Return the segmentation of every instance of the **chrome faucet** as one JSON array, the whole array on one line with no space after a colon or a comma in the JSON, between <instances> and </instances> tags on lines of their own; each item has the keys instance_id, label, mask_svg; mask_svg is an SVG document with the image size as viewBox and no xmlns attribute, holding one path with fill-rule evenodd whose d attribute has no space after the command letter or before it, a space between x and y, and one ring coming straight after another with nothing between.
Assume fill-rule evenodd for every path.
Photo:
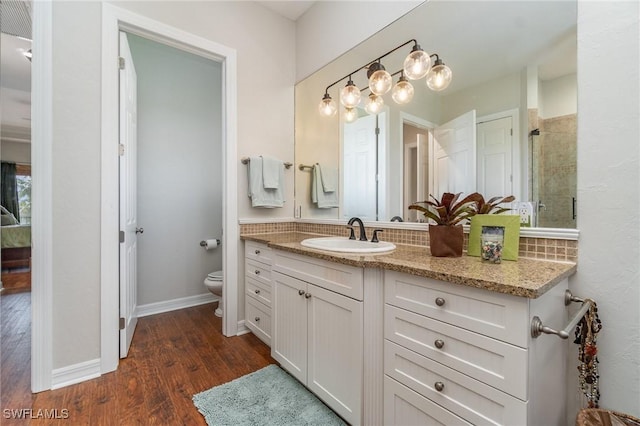
<instances>
[{"instance_id":1,"label":"chrome faucet","mask_svg":"<svg viewBox=\"0 0 640 426\"><path fill-rule=\"evenodd\" d=\"M353 228L353 224L358 221L360 232L359 236L360 234L359 240L362 241L368 241L363 223L361 219L357 217L353 217L348 221L348 225L351 230L350 236L349 239L355 240L355 236Z\"/></svg>"},{"instance_id":2,"label":"chrome faucet","mask_svg":"<svg viewBox=\"0 0 640 426\"><path fill-rule=\"evenodd\" d=\"M395 217L392 217L390 221L392 222L396 221L399 222L403 222L403 221L402 217L398 216L393 216Z\"/></svg>"}]
</instances>

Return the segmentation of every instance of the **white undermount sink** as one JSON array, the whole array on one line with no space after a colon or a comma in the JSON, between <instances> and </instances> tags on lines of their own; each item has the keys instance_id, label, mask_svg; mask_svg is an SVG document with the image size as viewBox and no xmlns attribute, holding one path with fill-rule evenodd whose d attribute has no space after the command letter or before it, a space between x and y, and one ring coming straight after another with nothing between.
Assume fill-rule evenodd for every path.
<instances>
[{"instance_id":1,"label":"white undermount sink","mask_svg":"<svg viewBox=\"0 0 640 426\"><path fill-rule=\"evenodd\" d=\"M316 249L336 252L353 253L382 253L394 250L396 247L393 243L382 241L376 243L368 241L351 240L346 237L319 237L317 238L311 238L301 241L301 244L306 247Z\"/></svg>"}]
</instances>

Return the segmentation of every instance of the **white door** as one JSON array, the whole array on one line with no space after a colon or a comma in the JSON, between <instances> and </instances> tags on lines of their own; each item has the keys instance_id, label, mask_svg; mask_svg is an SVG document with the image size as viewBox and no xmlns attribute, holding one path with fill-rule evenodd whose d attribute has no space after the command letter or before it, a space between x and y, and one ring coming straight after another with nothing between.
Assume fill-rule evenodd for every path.
<instances>
[{"instance_id":1,"label":"white door","mask_svg":"<svg viewBox=\"0 0 640 426\"><path fill-rule=\"evenodd\" d=\"M476 133L475 129L476 115L475 109L464 114L436 128L434 132L433 174L434 178L433 189L435 197L439 199L444 192L456 193L461 192L465 195L476 191Z\"/></svg>"},{"instance_id":2,"label":"white door","mask_svg":"<svg viewBox=\"0 0 640 426\"><path fill-rule=\"evenodd\" d=\"M271 356L279 362L281 366L302 383L306 385L307 375L307 303L305 296L308 284L302 281L273 271L273 288L272 333Z\"/></svg>"},{"instance_id":3,"label":"white door","mask_svg":"<svg viewBox=\"0 0 640 426\"><path fill-rule=\"evenodd\" d=\"M136 188L137 184L136 179L137 119L136 74L126 34L120 31L120 55L124 62L124 69L120 69L120 127L119 131L120 141L119 184L119 216L121 240L119 252L120 266L120 357L125 358L128 353L137 322L136 310L137 304L137 236L138 230L137 223Z\"/></svg>"},{"instance_id":4,"label":"white door","mask_svg":"<svg viewBox=\"0 0 640 426\"><path fill-rule=\"evenodd\" d=\"M478 192L482 193L486 199L496 196L506 196L514 194L513 187L513 170L512 149L513 137L512 133L513 125L511 116L477 124L478 162Z\"/></svg>"},{"instance_id":5,"label":"white door","mask_svg":"<svg viewBox=\"0 0 640 426\"><path fill-rule=\"evenodd\" d=\"M343 185L343 217L348 218L356 216L364 220L377 221L377 154L376 115L367 115L351 123L345 123L343 138L343 168L344 172Z\"/></svg>"},{"instance_id":6,"label":"white door","mask_svg":"<svg viewBox=\"0 0 640 426\"><path fill-rule=\"evenodd\" d=\"M363 375L362 365L363 351L363 302L327 290L309 283L308 288L308 360L307 387L347 421L355 425L361 424L362 387Z\"/></svg>"}]
</instances>

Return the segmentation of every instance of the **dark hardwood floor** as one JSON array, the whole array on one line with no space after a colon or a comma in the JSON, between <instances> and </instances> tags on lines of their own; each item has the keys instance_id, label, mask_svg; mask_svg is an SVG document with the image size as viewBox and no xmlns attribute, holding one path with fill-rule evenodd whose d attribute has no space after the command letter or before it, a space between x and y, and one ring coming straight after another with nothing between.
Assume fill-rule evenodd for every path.
<instances>
[{"instance_id":1,"label":"dark hardwood floor","mask_svg":"<svg viewBox=\"0 0 640 426\"><path fill-rule=\"evenodd\" d=\"M128 357L121 361L117 370L90 381L56 390L30 394L30 293L3 294L0 298L2 340L0 348L0 425L32 424L99 425L206 425L204 419L194 406L191 399L194 394L254 371L275 362L270 356L270 349L252 334L228 338L221 334L221 319L213 315L214 303L152 316L140 318ZM68 419L48 420L42 419L26 421L8 418L12 409L31 409L33 417L45 410Z\"/></svg>"}]
</instances>

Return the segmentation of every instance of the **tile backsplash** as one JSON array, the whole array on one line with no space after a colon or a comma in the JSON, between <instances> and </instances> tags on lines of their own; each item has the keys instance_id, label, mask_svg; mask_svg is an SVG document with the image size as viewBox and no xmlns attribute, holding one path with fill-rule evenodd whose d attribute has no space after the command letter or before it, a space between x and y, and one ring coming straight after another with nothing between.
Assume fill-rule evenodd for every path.
<instances>
[{"instance_id":1,"label":"tile backsplash","mask_svg":"<svg viewBox=\"0 0 640 426\"><path fill-rule=\"evenodd\" d=\"M562 261L577 262L578 241L573 240L546 238L520 237L519 246L519 257L556 261ZM255 234L289 232L295 232L342 236L349 236L349 231L345 225L320 224L296 222L283 222L279 223L268 223L246 224L240 225L240 234ZM373 234L373 229L384 229L379 235L380 240L401 244L429 246L429 233L425 230L410 230L380 227L366 227L366 232L369 237ZM464 249L466 250L468 243L468 234L465 233Z\"/></svg>"}]
</instances>

